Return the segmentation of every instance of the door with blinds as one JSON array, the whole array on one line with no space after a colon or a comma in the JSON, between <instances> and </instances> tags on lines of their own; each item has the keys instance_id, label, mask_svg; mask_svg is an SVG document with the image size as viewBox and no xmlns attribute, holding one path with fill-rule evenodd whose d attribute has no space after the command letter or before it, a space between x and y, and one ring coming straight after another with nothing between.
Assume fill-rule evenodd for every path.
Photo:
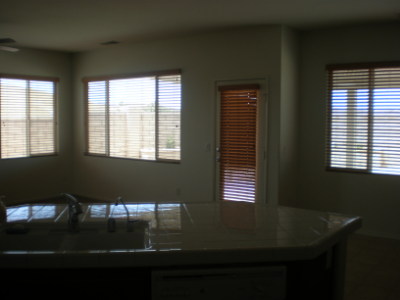
<instances>
[{"instance_id":1,"label":"door with blinds","mask_svg":"<svg viewBox=\"0 0 400 300\"><path fill-rule=\"evenodd\" d=\"M260 167L260 152L263 152L260 139L262 132L260 124L261 116L260 85L256 84L247 85L219 86L219 113L217 151L217 175L218 185L217 192L219 200L226 201L238 201L255 202L259 193L259 180L262 170Z\"/></svg>"}]
</instances>

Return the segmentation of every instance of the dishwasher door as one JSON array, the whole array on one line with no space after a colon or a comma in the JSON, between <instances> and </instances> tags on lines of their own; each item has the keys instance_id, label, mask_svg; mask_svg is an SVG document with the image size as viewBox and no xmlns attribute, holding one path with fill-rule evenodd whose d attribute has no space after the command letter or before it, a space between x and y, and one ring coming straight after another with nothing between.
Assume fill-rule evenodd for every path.
<instances>
[{"instance_id":1,"label":"dishwasher door","mask_svg":"<svg viewBox=\"0 0 400 300\"><path fill-rule=\"evenodd\" d=\"M181 299L190 300L196 300L205 299L209 300L220 299L238 300L251 299L284 300L286 293L286 267L282 266L272 266L268 267L228 268L193 269L167 270L152 270L152 300L177 300Z\"/></svg>"}]
</instances>

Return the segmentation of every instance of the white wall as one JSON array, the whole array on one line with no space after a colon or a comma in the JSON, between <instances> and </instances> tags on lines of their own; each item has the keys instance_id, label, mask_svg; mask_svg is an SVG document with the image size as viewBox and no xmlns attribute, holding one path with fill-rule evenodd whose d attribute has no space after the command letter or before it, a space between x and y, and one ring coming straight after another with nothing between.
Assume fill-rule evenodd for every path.
<instances>
[{"instance_id":1,"label":"white wall","mask_svg":"<svg viewBox=\"0 0 400 300\"><path fill-rule=\"evenodd\" d=\"M69 54L55 52L23 49L15 53L0 51L0 73L5 74L47 76L60 78L58 106L59 134L59 144L60 152L58 156L48 157L10 159L0 160L0 194L6 196L7 203L13 203L21 201L27 201L46 198L54 196L61 192L71 190L70 177L71 146L72 142L71 109L71 58Z\"/></svg>"},{"instance_id":2,"label":"white wall","mask_svg":"<svg viewBox=\"0 0 400 300\"><path fill-rule=\"evenodd\" d=\"M301 134L299 142L300 156L299 191L299 198L298 205L302 207L360 215L364 218L364 225L361 232L377 235L400 238L400 176L350 174L338 172L326 172L324 163L326 107L326 88L325 65L335 63L344 63L400 60L400 24L392 24L369 26L359 26L311 31L303 33L301 37L301 101L300 109L301 117Z\"/></svg>"},{"instance_id":3,"label":"white wall","mask_svg":"<svg viewBox=\"0 0 400 300\"><path fill-rule=\"evenodd\" d=\"M281 52L282 27L278 26L266 26L206 34L144 43L110 46L101 50L78 54L75 58L75 99L74 122L75 126L74 173L74 191L80 195L109 200L119 195L133 201L212 201L214 197L214 166L216 97L215 84L219 80L265 79L268 83L269 115L269 160L273 162L268 168L269 182L268 191L271 201L277 201L278 190L279 156L279 115ZM83 111L84 103L82 78L86 76L130 74L171 69L182 68L183 103L182 120L182 160L180 164L173 164L84 156L84 118ZM206 150L209 143L212 151Z\"/></svg>"}]
</instances>

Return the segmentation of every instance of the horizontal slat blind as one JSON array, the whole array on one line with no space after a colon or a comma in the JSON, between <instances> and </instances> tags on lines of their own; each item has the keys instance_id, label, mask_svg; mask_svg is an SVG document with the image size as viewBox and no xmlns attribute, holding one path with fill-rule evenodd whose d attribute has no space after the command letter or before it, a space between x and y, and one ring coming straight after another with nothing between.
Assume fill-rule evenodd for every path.
<instances>
[{"instance_id":1,"label":"horizontal slat blind","mask_svg":"<svg viewBox=\"0 0 400 300\"><path fill-rule=\"evenodd\" d=\"M342 168L350 168L363 170L367 168L368 137L369 133L369 70L365 69L357 70L336 70L331 72L331 88L331 107L331 132L330 151L331 167Z\"/></svg>"},{"instance_id":2,"label":"horizontal slat blind","mask_svg":"<svg viewBox=\"0 0 400 300\"><path fill-rule=\"evenodd\" d=\"M220 91L221 95L220 136L220 199L231 201L249 201L254 202L256 194L256 159L257 137L257 107L258 87L251 88L237 86L239 87L222 88Z\"/></svg>"},{"instance_id":3,"label":"horizontal slat blind","mask_svg":"<svg viewBox=\"0 0 400 300\"><path fill-rule=\"evenodd\" d=\"M144 77L138 78L110 80L110 95L109 114L110 130L109 134L110 144L110 156L114 157L131 158L140 159L144 149L154 149L150 152L148 152L146 158L153 160L155 159L155 146L154 142L155 138L155 120L154 116L155 112L155 92L156 82L155 77Z\"/></svg>"},{"instance_id":4,"label":"horizontal slat blind","mask_svg":"<svg viewBox=\"0 0 400 300\"><path fill-rule=\"evenodd\" d=\"M104 81L94 81L92 82L88 82L87 118L88 142L88 152L94 154L106 155L108 152L108 143L106 138L108 134L108 82Z\"/></svg>"},{"instance_id":5,"label":"horizontal slat blind","mask_svg":"<svg viewBox=\"0 0 400 300\"><path fill-rule=\"evenodd\" d=\"M30 155L36 155L53 154L55 151L55 97L55 87L54 82L44 81L37 81L31 80L29 88L29 108L30 130L29 134L30 146Z\"/></svg>"},{"instance_id":6,"label":"horizontal slat blind","mask_svg":"<svg viewBox=\"0 0 400 300\"><path fill-rule=\"evenodd\" d=\"M328 118L329 122L328 157L328 168L358 171L370 173L391 174L400 174L400 65L383 65L360 66L345 67L336 66L328 67L329 79L329 113Z\"/></svg>"},{"instance_id":7,"label":"horizontal slat blind","mask_svg":"<svg viewBox=\"0 0 400 300\"><path fill-rule=\"evenodd\" d=\"M170 160L175 161L180 160L180 125L181 103L181 89L180 74L159 75L138 77L128 77L95 81L87 80L87 148L89 154L101 155L124 158L151 160Z\"/></svg>"},{"instance_id":8,"label":"horizontal slat blind","mask_svg":"<svg viewBox=\"0 0 400 300\"><path fill-rule=\"evenodd\" d=\"M181 107L181 77L176 75L165 76L159 77L158 84L158 108L157 127L158 159L173 160L180 160L181 156L180 148L181 148L180 142L181 120L180 121Z\"/></svg>"},{"instance_id":9,"label":"horizontal slat blind","mask_svg":"<svg viewBox=\"0 0 400 300\"><path fill-rule=\"evenodd\" d=\"M13 76L13 78L0 78L0 109L1 131L1 158L13 158L55 154L56 150L56 136L55 88L56 80L52 81L46 80L30 80Z\"/></svg>"}]
</instances>

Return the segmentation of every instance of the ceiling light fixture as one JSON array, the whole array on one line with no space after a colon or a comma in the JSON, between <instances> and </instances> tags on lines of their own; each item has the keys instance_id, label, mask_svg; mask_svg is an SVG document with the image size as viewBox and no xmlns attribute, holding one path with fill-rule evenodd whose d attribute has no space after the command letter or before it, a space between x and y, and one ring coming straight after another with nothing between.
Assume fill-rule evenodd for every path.
<instances>
[{"instance_id":1,"label":"ceiling light fixture","mask_svg":"<svg viewBox=\"0 0 400 300\"><path fill-rule=\"evenodd\" d=\"M113 45L121 43L118 41L112 40L110 41L102 42L101 45L107 45L105 46L109 45Z\"/></svg>"}]
</instances>

